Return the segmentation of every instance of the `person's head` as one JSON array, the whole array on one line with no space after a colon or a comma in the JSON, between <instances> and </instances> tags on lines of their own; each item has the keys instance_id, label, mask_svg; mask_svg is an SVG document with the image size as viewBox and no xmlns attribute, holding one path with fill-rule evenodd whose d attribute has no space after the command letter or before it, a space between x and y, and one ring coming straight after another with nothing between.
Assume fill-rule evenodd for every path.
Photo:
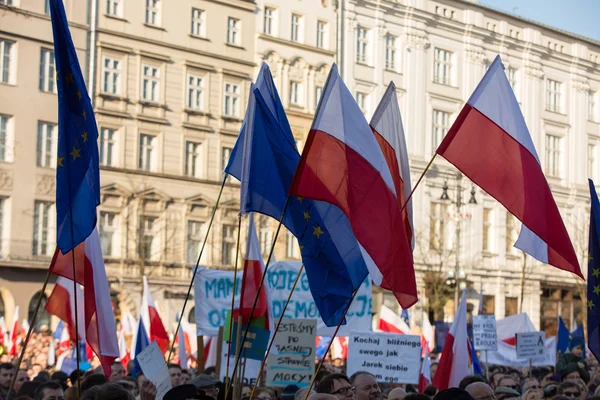
<instances>
[{"instance_id":1,"label":"person's head","mask_svg":"<svg viewBox=\"0 0 600 400\"><path fill-rule=\"evenodd\" d=\"M121 386L113 382L114 383L106 383L106 384L93 387L84 392L79 400L135 400L135 397L127 390Z\"/></svg>"},{"instance_id":2,"label":"person's head","mask_svg":"<svg viewBox=\"0 0 600 400\"><path fill-rule=\"evenodd\" d=\"M26 370L20 369L17 373L16 382L15 380L14 388L15 392L18 392L22 385L26 382L30 381L30 378Z\"/></svg>"},{"instance_id":3,"label":"person's head","mask_svg":"<svg viewBox=\"0 0 600 400\"><path fill-rule=\"evenodd\" d=\"M520 400L520 394L517 389L514 389L510 387L503 386L499 386L495 389L494 393L497 400Z\"/></svg>"},{"instance_id":4,"label":"person's head","mask_svg":"<svg viewBox=\"0 0 600 400\"><path fill-rule=\"evenodd\" d=\"M316 392L319 393L329 394L335 396L339 400L352 400L355 398L355 394L354 389L350 382L349 378L343 374L331 374L322 379L322 380L316 388Z\"/></svg>"},{"instance_id":5,"label":"person's head","mask_svg":"<svg viewBox=\"0 0 600 400\"><path fill-rule=\"evenodd\" d=\"M64 392L62 387L60 383L55 381L49 381L43 383L39 386L35 392L34 400L64 400Z\"/></svg>"},{"instance_id":6,"label":"person's head","mask_svg":"<svg viewBox=\"0 0 600 400\"><path fill-rule=\"evenodd\" d=\"M585 341L583 337L574 337L570 339L569 345L569 349L572 354L576 356L581 358L583 354L585 343Z\"/></svg>"},{"instance_id":7,"label":"person's head","mask_svg":"<svg viewBox=\"0 0 600 400\"><path fill-rule=\"evenodd\" d=\"M491 386L484 382L476 381L469 384L465 387L465 391L466 391L476 400L494 400L494 392Z\"/></svg>"},{"instance_id":8,"label":"person's head","mask_svg":"<svg viewBox=\"0 0 600 400\"><path fill-rule=\"evenodd\" d=\"M333 395L324 393L314 393L308 397L308 400L333 400L337 399L337 397Z\"/></svg>"},{"instance_id":9,"label":"person's head","mask_svg":"<svg viewBox=\"0 0 600 400\"><path fill-rule=\"evenodd\" d=\"M449 389L441 390L435 395L434 400L474 400L473 398L469 393L462 389L456 388L451 388Z\"/></svg>"},{"instance_id":10,"label":"person's head","mask_svg":"<svg viewBox=\"0 0 600 400\"><path fill-rule=\"evenodd\" d=\"M389 392L388 396L388 400L404 400L407 394L406 391L402 388L394 388Z\"/></svg>"},{"instance_id":11,"label":"person's head","mask_svg":"<svg viewBox=\"0 0 600 400\"><path fill-rule=\"evenodd\" d=\"M524 380L522 387L522 393L524 393L528 391L529 390L536 390L540 392L541 394L542 390L542 389L540 384L536 378L528 378Z\"/></svg>"},{"instance_id":12,"label":"person's head","mask_svg":"<svg viewBox=\"0 0 600 400\"><path fill-rule=\"evenodd\" d=\"M484 382L485 384L485 380L482 376L478 375L467 375L467 376L463 378L460 382L458 387L461 389L465 389L466 387L472 383L477 382Z\"/></svg>"},{"instance_id":13,"label":"person's head","mask_svg":"<svg viewBox=\"0 0 600 400\"><path fill-rule=\"evenodd\" d=\"M187 385L182 385L173 388L167 392L163 398L165 400L179 400L198 399L202 399L201 394L195 386L191 384L185 384Z\"/></svg>"},{"instance_id":14,"label":"person's head","mask_svg":"<svg viewBox=\"0 0 600 400\"><path fill-rule=\"evenodd\" d=\"M181 373L181 377L180 384L183 385L185 384L186 385L191 383L191 374L189 370L187 369L182 369Z\"/></svg>"},{"instance_id":15,"label":"person's head","mask_svg":"<svg viewBox=\"0 0 600 400\"><path fill-rule=\"evenodd\" d=\"M510 388L514 390L519 390L519 385L518 385L513 377L508 375L505 375L505 376L498 380L498 381L497 387L506 387Z\"/></svg>"},{"instance_id":16,"label":"person's head","mask_svg":"<svg viewBox=\"0 0 600 400\"><path fill-rule=\"evenodd\" d=\"M216 367L212 366L211 367L207 367L204 372L204 374L208 375L214 378L216 377Z\"/></svg>"},{"instance_id":17,"label":"person's head","mask_svg":"<svg viewBox=\"0 0 600 400\"><path fill-rule=\"evenodd\" d=\"M82 379L84 374L84 371L80 370L75 370L69 375L69 379L70 381L72 386L74 386L77 384L78 374L79 374L80 379Z\"/></svg>"},{"instance_id":18,"label":"person's head","mask_svg":"<svg viewBox=\"0 0 600 400\"><path fill-rule=\"evenodd\" d=\"M117 381L122 379L126 374L125 368L123 366L120 361L113 361L112 365L111 366L111 372L110 381L112 382Z\"/></svg>"},{"instance_id":19,"label":"person's head","mask_svg":"<svg viewBox=\"0 0 600 400\"><path fill-rule=\"evenodd\" d=\"M220 382L216 379L209 375L201 374L192 379L192 383L200 390L204 392L207 396L212 398L216 400L218 396L219 392L219 388L218 386Z\"/></svg>"},{"instance_id":20,"label":"person's head","mask_svg":"<svg viewBox=\"0 0 600 400\"><path fill-rule=\"evenodd\" d=\"M315 380L314 386L316 387L323 379L332 373L326 370L327 369L321 368L316 375Z\"/></svg>"},{"instance_id":21,"label":"person's head","mask_svg":"<svg viewBox=\"0 0 600 400\"><path fill-rule=\"evenodd\" d=\"M501 371L497 371L493 373L492 373L489 378L490 382L490 386L494 389L498 386L499 386L499 381L505 376L503 372Z\"/></svg>"},{"instance_id":22,"label":"person's head","mask_svg":"<svg viewBox=\"0 0 600 400\"><path fill-rule=\"evenodd\" d=\"M81 389L82 393L92 388L93 387L103 385L107 383L108 381L105 375L97 374L91 374L84 379L81 384Z\"/></svg>"},{"instance_id":23,"label":"person's head","mask_svg":"<svg viewBox=\"0 0 600 400\"><path fill-rule=\"evenodd\" d=\"M411 394L407 394L404 398L404 400L430 400L430 398L428 395L424 394L414 393L409 393Z\"/></svg>"},{"instance_id":24,"label":"person's head","mask_svg":"<svg viewBox=\"0 0 600 400\"><path fill-rule=\"evenodd\" d=\"M176 387L180 385L181 383L182 373L182 369L180 365L176 364L169 364L169 372L171 380L171 383L172 387Z\"/></svg>"},{"instance_id":25,"label":"person's head","mask_svg":"<svg viewBox=\"0 0 600 400\"><path fill-rule=\"evenodd\" d=\"M306 393L308 389L308 387L307 387L300 389L296 392L294 396L294 400L304 400L306 396ZM318 393L311 389L311 391L309 394L309 398L314 394Z\"/></svg>"},{"instance_id":26,"label":"person's head","mask_svg":"<svg viewBox=\"0 0 600 400\"><path fill-rule=\"evenodd\" d=\"M436 374L439 362L435 361L432 361L430 367L430 374L432 381L435 377L435 373Z\"/></svg>"},{"instance_id":27,"label":"person's head","mask_svg":"<svg viewBox=\"0 0 600 400\"><path fill-rule=\"evenodd\" d=\"M47 382L51 380L51 379L50 375L48 371L42 370L34 377L34 380L41 382Z\"/></svg>"},{"instance_id":28,"label":"person's head","mask_svg":"<svg viewBox=\"0 0 600 400\"><path fill-rule=\"evenodd\" d=\"M33 376L36 377L43 369L41 365L39 364L34 364L31 369L32 369Z\"/></svg>"},{"instance_id":29,"label":"person's head","mask_svg":"<svg viewBox=\"0 0 600 400\"><path fill-rule=\"evenodd\" d=\"M522 397L523 400L542 400L543 398L543 392L540 390L532 389L528 389L530 390L525 391Z\"/></svg>"},{"instance_id":30,"label":"person's head","mask_svg":"<svg viewBox=\"0 0 600 400\"><path fill-rule=\"evenodd\" d=\"M577 382L571 381L566 381L561 383L558 389L558 393L564 396L568 397L572 399L580 399L582 394L581 389Z\"/></svg>"},{"instance_id":31,"label":"person's head","mask_svg":"<svg viewBox=\"0 0 600 400\"><path fill-rule=\"evenodd\" d=\"M275 400L275 395L272 389L271 389L267 387L263 387L261 388L257 388L255 392L255 398L259 400Z\"/></svg>"},{"instance_id":32,"label":"person's head","mask_svg":"<svg viewBox=\"0 0 600 400\"><path fill-rule=\"evenodd\" d=\"M0 366L0 388L5 392L9 390L11 382L15 373L15 366L11 363L2 363Z\"/></svg>"},{"instance_id":33,"label":"person's head","mask_svg":"<svg viewBox=\"0 0 600 400\"><path fill-rule=\"evenodd\" d=\"M56 381L58 381L63 387L63 391L64 389L65 391L68 386L67 382L68 378L68 376L65 372L61 371L55 371L51 376L51 380Z\"/></svg>"},{"instance_id":34,"label":"person's head","mask_svg":"<svg viewBox=\"0 0 600 400\"><path fill-rule=\"evenodd\" d=\"M28 397L33 398L38 387L42 384L41 382L33 381L28 381L23 383L21 387L17 393L16 392L17 396L24 396Z\"/></svg>"},{"instance_id":35,"label":"person's head","mask_svg":"<svg viewBox=\"0 0 600 400\"><path fill-rule=\"evenodd\" d=\"M350 381L351 385L355 388L355 395L357 400L382 400L382 394L381 389L375 378L371 373L364 371L360 371L355 373L350 377Z\"/></svg>"}]
</instances>

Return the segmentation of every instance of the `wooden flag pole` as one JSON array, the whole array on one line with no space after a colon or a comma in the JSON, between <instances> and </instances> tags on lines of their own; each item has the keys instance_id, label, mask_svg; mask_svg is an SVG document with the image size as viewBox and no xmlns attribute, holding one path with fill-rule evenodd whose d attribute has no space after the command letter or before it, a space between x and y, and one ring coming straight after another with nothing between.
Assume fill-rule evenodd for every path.
<instances>
[{"instance_id":1,"label":"wooden flag pole","mask_svg":"<svg viewBox=\"0 0 600 400\"><path fill-rule=\"evenodd\" d=\"M241 339L242 317L240 315L237 320L236 344L236 358L239 360L243 347L243 343ZM240 380L239 375L236 379L235 374L232 374L232 379L234 383L234 388L232 398L233 400L237 400L239 394L241 390L240 384ZM230 334L231 337L231 331Z\"/></svg>"},{"instance_id":2,"label":"wooden flag pole","mask_svg":"<svg viewBox=\"0 0 600 400\"><path fill-rule=\"evenodd\" d=\"M196 276L204 249L209 235L220 200L227 179L227 175L225 173L219 192L216 202L214 206L205 237L199 254L197 260L188 289L187 293L180 315L176 330L177 333L180 328L181 322L184 317L186 306L190 296L191 291L193 287L194 280ZM172 354L174 350L175 340L175 336L171 344L168 359L170 359Z\"/></svg>"},{"instance_id":3,"label":"wooden flag pole","mask_svg":"<svg viewBox=\"0 0 600 400\"><path fill-rule=\"evenodd\" d=\"M251 321L253 317L257 304L260 293L264 284L265 279L267 275L267 271L269 267L270 262L272 258L278 235L281 229L282 223L288 206L290 201L290 196L288 195L279 221L278 226L273 239L272 244L263 273L251 311L249 319ZM233 372L232 373L232 381L235 377L240 359L240 354L236 354L236 360ZM242 346L245 342L250 328L250 324L247 324L243 337L242 342ZM226 386L225 399L227 399L228 391L229 386Z\"/></svg>"},{"instance_id":4,"label":"wooden flag pole","mask_svg":"<svg viewBox=\"0 0 600 400\"><path fill-rule=\"evenodd\" d=\"M231 349L233 322L233 318L235 305L235 301L237 281L238 264L239 256L240 241L241 229L241 216L238 216L238 227L236 247L236 254L234 264L234 276L232 293L231 300L231 315L229 319L229 332L228 349L226 367L226 376L224 382L226 386L229 384L229 371L230 363Z\"/></svg>"},{"instance_id":5,"label":"wooden flag pole","mask_svg":"<svg viewBox=\"0 0 600 400\"><path fill-rule=\"evenodd\" d=\"M202 374L205 368L205 359L204 342L204 338L201 334L200 336L197 336L197 368L198 374Z\"/></svg>"},{"instance_id":6,"label":"wooden flag pole","mask_svg":"<svg viewBox=\"0 0 600 400\"><path fill-rule=\"evenodd\" d=\"M271 336L267 349L260 367L258 375L253 387L249 400L252 400L259 383L261 376L267 361L268 356L272 347L274 340L286 311L288 305L294 292L296 286L302 273L304 268L304 264L302 264L300 269L294 282L287 300L283 308L277 324Z\"/></svg>"},{"instance_id":7,"label":"wooden flag pole","mask_svg":"<svg viewBox=\"0 0 600 400\"><path fill-rule=\"evenodd\" d=\"M217 379L221 378L220 374L222 361L223 339L224 334L224 330L223 326L220 326L218 330L217 343L217 355L215 368L215 372ZM230 334L231 336L231 331Z\"/></svg>"},{"instance_id":8,"label":"wooden flag pole","mask_svg":"<svg viewBox=\"0 0 600 400\"><path fill-rule=\"evenodd\" d=\"M26 337L22 345L21 351L16 363L15 362L15 367L18 372L24 356L25 351L34 328L37 317L41 304L43 298L44 298L43 294L45 293L49 280L51 274L50 269L48 269L42 288L40 292L41 294L38 299ZM11 400L11 396L17 377L17 373L15 373L12 378L7 397L7 400ZM14 326L14 320L13 323Z\"/></svg>"},{"instance_id":9,"label":"wooden flag pole","mask_svg":"<svg viewBox=\"0 0 600 400\"><path fill-rule=\"evenodd\" d=\"M356 289L353 294L340 320L329 343L325 352L319 363L317 368L314 374L305 396L303 400L307 400L314 385L317 376L329 352L333 342L338 333L341 326L350 307L358 292L358 289Z\"/></svg>"}]
</instances>

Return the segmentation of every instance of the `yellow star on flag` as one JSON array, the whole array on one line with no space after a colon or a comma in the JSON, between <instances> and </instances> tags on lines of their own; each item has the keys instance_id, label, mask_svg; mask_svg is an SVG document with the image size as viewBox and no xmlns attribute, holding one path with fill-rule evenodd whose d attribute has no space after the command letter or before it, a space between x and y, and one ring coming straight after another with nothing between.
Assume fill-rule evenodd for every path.
<instances>
[{"instance_id":1,"label":"yellow star on flag","mask_svg":"<svg viewBox=\"0 0 600 400\"><path fill-rule=\"evenodd\" d=\"M74 78L72 72L68 72L65 76L65 83L68 85L72 83L74 83Z\"/></svg>"},{"instance_id":2,"label":"yellow star on flag","mask_svg":"<svg viewBox=\"0 0 600 400\"><path fill-rule=\"evenodd\" d=\"M593 289L595 295L596 293L596 295L600 294L600 285L595 285Z\"/></svg>"},{"instance_id":3,"label":"yellow star on flag","mask_svg":"<svg viewBox=\"0 0 600 400\"><path fill-rule=\"evenodd\" d=\"M86 132L85 130L81 136L85 144L85 141L86 143L88 139L87 135L88 136L87 130Z\"/></svg>"},{"instance_id":4,"label":"yellow star on flag","mask_svg":"<svg viewBox=\"0 0 600 400\"><path fill-rule=\"evenodd\" d=\"M78 90L76 93L78 97L79 101L80 100L82 99L82 95L80 91Z\"/></svg>"},{"instance_id":5,"label":"yellow star on flag","mask_svg":"<svg viewBox=\"0 0 600 400\"><path fill-rule=\"evenodd\" d=\"M300 250L302 251L303 250L305 246L299 246Z\"/></svg>"},{"instance_id":6,"label":"yellow star on flag","mask_svg":"<svg viewBox=\"0 0 600 400\"><path fill-rule=\"evenodd\" d=\"M83 109L82 114L84 121L86 121L86 118L87 120L85 109L84 111Z\"/></svg>"},{"instance_id":7,"label":"yellow star on flag","mask_svg":"<svg viewBox=\"0 0 600 400\"><path fill-rule=\"evenodd\" d=\"M595 305L592 300L588 300L588 307L589 309L593 309L595 306Z\"/></svg>"},{"instance_id":8,"label":"yellow star on flag","mask_svg":"<svg viewBox=\"0 0 600 400\"><path fill-rule=\"evenodd\" d=\"M311 216L310 216L308 211L305 211L304 214L304 219L307 220L311 218Z\"/></svg>"},{"instance_id":9,"label":"yellow star on flag","mask_svg":"<svg viewBox=\"0 0 600 400\"><path fill-rule=\"evenodd\" d=\"M80 153L81 149L76 149L78 148L73 147L73 151L68 154L72 155L74 161L75 160L78 158L82 158L81 157Z\"/></svg>"},{"instance_id":10,"label":"yellow star on flag","mask_svg":"<svg viewBox=\"0 0 600 400\"><path fill-rule=\"evenodd\" d=\"M313 227L313 235L317 236L318 239L320 239L320 236L324 233L321 229L320 226L317 226Z\"/></svg>"},{"instance_id":11,"label":"yellow star on flag","mask_svg":"<svg viewBox=\"0 0 600 400\"><path fill-rule=\"evenodd\" d=\"M58 157L57 160L57 166L60 167L64 166L63 163L64 157Z\"/></svg>"},{"instance_id":12,"label":"yellow star on flag","mask_svg":"<svg viewBox=\"0 0 600 400\"><path fill-rule=\"evenodd\" d=\"M302 203L303 199L302 197L298 196L297 198L300 203Z\"/></svg>"},{"instance_id":13,"label":"yellow star on flag","mask_svg":"<svg viewBox=\"0 0 600 400\"><path fill-rule=\"evenodd\" d=\"M600 277L600 268L594 268L593 271L593 276L597 278Z\"/></svg>"}]
</instances>

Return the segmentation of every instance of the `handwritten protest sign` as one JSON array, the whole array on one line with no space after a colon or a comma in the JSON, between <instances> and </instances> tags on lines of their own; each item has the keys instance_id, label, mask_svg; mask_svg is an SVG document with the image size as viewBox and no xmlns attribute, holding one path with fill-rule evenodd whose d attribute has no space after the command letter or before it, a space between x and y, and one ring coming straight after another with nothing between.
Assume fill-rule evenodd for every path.
<instances>
[{"instance_id":1,"label":"handwritten protest sign","mask_svg":"<svg viewBox=\"0 0 600 400\"><path fill-rule=\"evenodd\" d=\"M545 343L545 332L541 331L539 332L528 332L516 333L516 351L518 357L529 358L534 358L539 356L544 353Z\"/></svg>"},{"instance_id":2,"label":"handwritten protest sign","mask_svg":"<svg viewBox=\"0 0 600 400\"><path fill-rule=\"evenodd\" d=\"M348 352L347 375L350 376L357 371L368 371L374 375L379 382L387 382L416 384L419 380L421 349L420 335L405 335L385 333L361 332L352 331L349 342Z\"/></svg>"},{"instance_id":3,"label":"handwritten protest sign","mask_svg":"<svg viewBox=\"0 0 600 400\"><path fill-rule=\"evenodd\" d=\"M285 386L294 384L300 387L307 387L311 382L314 372L315 349L317 325L316 320L298 319L283 319L274 343L275 351L269 354L267 362L267 386Z\"/></svg>"},{"instance_id":4,"label":"handwritten protest sign","mask_svg":"<svg viewBox=\"0 0 600 400\"><path fill-rule=\"evenodd\" d=\"M497 342L496 320L494 315L477 315L473 317L473 336L475 349L480 351L489 350L496 351L498 347Z\"/></svg>"},{"instance_id":5,"label":"handwritten protest sign","mask_svg":"<svg viewBox=\"0 0 600 400\"><path fill-rule=\"evenodd\" d=\"M157 400L162 400L164 396L172 387L169 371L160 349L155 341L154 341L139 354L136 358L145 377L155 385L157 390L156 397Z\"/></svg>"},{"instance_id":6,"label":"handwritten protest sign","mask_svg":"<svg viewBox=\"0 0 600 400\"><path fill-rule=\"evenodd\" d=\"M227 313L231 308L231 296L233 292L233 272L199 268L195 281L195 312L197 335L217 336L219 327L225 324ZM279 261L270 265L267 274L266 283L270 290L270 295L275 320L279 319L301 265L300 262ZM303 271L285 314L285 318L317 319L317 334L321 336L332 336L335 327L328 328L321 319L310 291L307 276ZM367 278L360 288L347 314L347 324L342 326L337 336L348 336L350 327L357 330L368 331L372 330L372 286ZM239 304L240 284L236 289L236 308ZM238 273L238 282L241 282L241 277Z\"/></svg>"}]
</instances>

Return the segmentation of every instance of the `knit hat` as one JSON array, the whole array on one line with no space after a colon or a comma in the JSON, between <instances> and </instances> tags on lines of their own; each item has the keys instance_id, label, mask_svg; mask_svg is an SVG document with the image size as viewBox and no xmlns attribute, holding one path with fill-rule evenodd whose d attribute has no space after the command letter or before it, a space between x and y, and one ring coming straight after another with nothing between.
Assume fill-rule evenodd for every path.
<instances>
[{"instance_id":1,"label":"knit hat","mask_svg":"<svg viewBox=\"0 0 600 400\"><path fill-rule=\"evenodd\" d=\"M584 338L579 336L574 336L576 337L572 337L569 344L569 350L571 350L575 347L577 346L581 346L585 348L585 340Z\"/></svg>"},{"instance_id":2,"label":"knit hat","mask_svg":"<svg viewBox=\"0 0 600 400\"><path fill-rule=\"evenodd\" d=\"M165 400L172 400L193 399L201 399L201 395L195 385L189 384L178 386L173 388L168 391L163 398Z\"/></svg>"}]
</instances>

